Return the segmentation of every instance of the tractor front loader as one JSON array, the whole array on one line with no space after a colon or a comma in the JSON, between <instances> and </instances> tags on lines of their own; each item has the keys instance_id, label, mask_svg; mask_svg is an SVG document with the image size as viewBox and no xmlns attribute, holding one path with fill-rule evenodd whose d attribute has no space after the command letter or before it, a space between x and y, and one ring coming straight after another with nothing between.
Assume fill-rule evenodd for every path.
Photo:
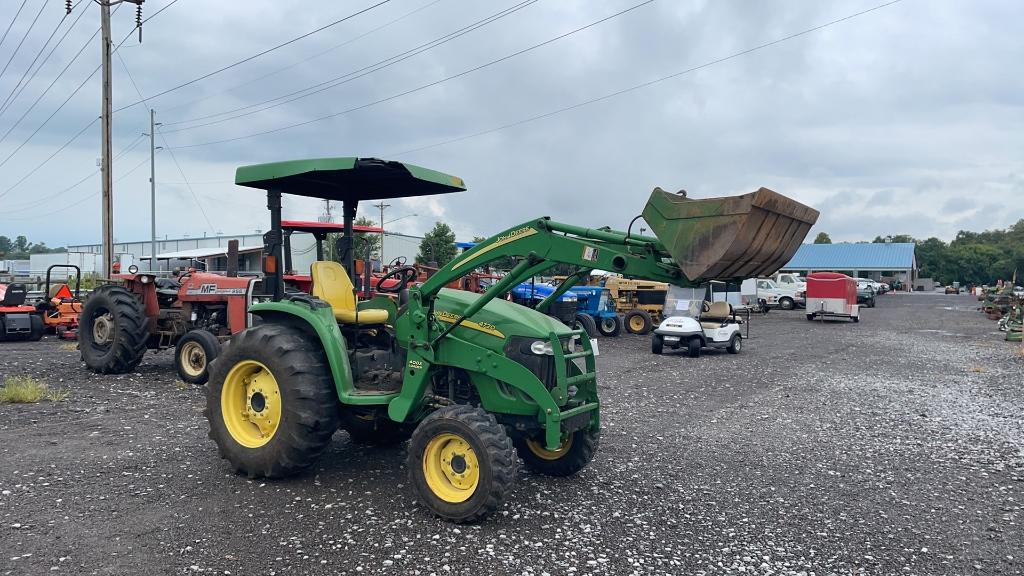
<instances>
[{"instance_id":1,"label":"tractor front loader","mask_svg":"<svg viewBox=\"0 0 1024 576\"><path fill-rule=\"evenodd\" d=\"M254 304L249 311L263 321L233 337L212 365L205 415L220 453L237 471L250 477L282 477L301 471L319 459L339 426L357 440L384 444L410 439L407 458L411 485L426 508L452 522L478 521L499 508L514 483L519 457L536 473L569 477L584 468L594 456L600 437L600 410L594 348L589 337L544 314L543 310L594 268L686 286L697 285L709 276L700 270L684 271L679 262L695 254L686 246L709 244L705 232L721 233L723 227L694 227L689 241L675 235L672 243L606 228L583 228L538 217L492 237L457 257L416 287L417 269L400 266L387 274L397 281L397 304L385 296L359 303L350 278L352 267L323 261L312 264L312 296L285 293L281 277L281 198L288 194L342 201L347 224L354 218L358 201L462 191L462 179L407 164L360 158L330 158L241 167L236 174L236 184L266 190L271 217L264 268L272 301ZM706 258L707 270L723 269L738 275L755 275L793 252L818 215L813 210L765 189L744 196L747 212L722 213L737 199L690 200L709 218L734 221L733 236L746 242L742 266ZM559 264L571 264L578 269L534 310L502 299L514 286ZM490 261L509 257L519 259L512 271L480 294L444 287ZM659 234L688 226L676 210L644 216Z\"/></svg>"}]
</instances>

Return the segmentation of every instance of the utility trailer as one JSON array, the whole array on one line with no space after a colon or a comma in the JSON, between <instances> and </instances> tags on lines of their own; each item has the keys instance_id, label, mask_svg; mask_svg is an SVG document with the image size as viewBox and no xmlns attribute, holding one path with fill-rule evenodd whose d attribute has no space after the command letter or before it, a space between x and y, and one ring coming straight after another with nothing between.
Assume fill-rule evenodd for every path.
<instances>
[{"instance_id":1,"label":"utility trailer","mask_svg":"<svg viewBox=\"0 0 1024 576\"><path fill-rule=\"evenodd\" d=\"M857 281L853 278L840 273L828 272L815 272L807 276L806 318L810 321L817 319L836 318L845 318L859 323L859 313Z\"/></svg>"},{"instance_id":2,"label":"utility trailer","mask_svg":"<svg viewBox=\"0 0 1024 576\"><path fill-rule=\"evenodd\" d=\"M811 209L767 190L754 193L772 199L775 225L758 225L759 233L746 229L750 221L717 213L715 206L733 207L734 198L691 200L696 211L715 214L713 226L675 221L645 209L644 218L666 241L607 228L585 228L538 217L500 232L453 259L420 285L412 285L419 272L413 267L397 267L380 280L397 279L397 302L384 296L357 303L350 276L353 271L351 253L344 265L323 261L312 266L312 295L286 293L280 265L282 197L296 195L342 202L348 231L361 201L464 191L462 179L418 166L369 158L347 157L295 161L240 167L235 184L265 190L272 225L266 236L264 271L271 301L254 303L248 311L262 321L234 336L212 365L205 414L220 454L238 472L252 478L289 476L310 467L324 453L339 426L357 439L381 444L409 440L407 462L411 487L427 509L450 522L475 522L498 510L517 478L518 457L537 473L556 476L575 475L593 459L600 438L600 410L594 349L585 331L572 329L542 312L594 268L684 286L699 285L709 272L744 275L749 267L721 260L739 258L764 264L789 258L818 214ZM503 299L515 286L564 263L576 270L533 310ZM479 294L445 287L450 283L498 259L516 258L513 270ZM749 239L736 254L717 251L716 235L724 233ZM647 206L674 202L655 190ZM795 214L811 221L784 225ZM715 253L702 255L699 247L710 247Z\"/></svg>"}]
</instances>

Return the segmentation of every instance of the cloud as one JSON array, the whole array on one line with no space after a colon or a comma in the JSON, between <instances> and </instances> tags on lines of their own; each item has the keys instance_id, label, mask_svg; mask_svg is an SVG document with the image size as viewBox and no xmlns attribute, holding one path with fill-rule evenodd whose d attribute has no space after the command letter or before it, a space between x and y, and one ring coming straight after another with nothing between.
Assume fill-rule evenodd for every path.
<instances>
[{"instance_id":1,"label":"cloud","mask_svg":"<svg viewBox=\"0 0 1024 576\"><path fill-rule=\"evenodd\" d=\"M1012 73L1024 59L1024 47L1013 24L1024 17L1021 3L904 2L668 81L540 120L443 145L432 145L513 123L713 60L873 6L872 2L767 3L689 1L652 3L559 41L442 84L374 105L360 107L515 52L631 6L635 1L538 2L434 49L310 97L223 123L165 135L188 181L165 152L158 156L158 236L265 230L269 222L261 192L231 185L238 165L305 157L402 154L396 158L458 175L469 185L468 193L395 201L385 216L399 232L422 233L440 219L450 223L461 239L492 234L541 215L582 225L625 227L655 186L687 189L694 198L743 193L765 186L819 208L823 216L811 234L826 230L835 241L869 240L877 235L902 233L951 239L957 230L1007 227L1024 212L1024 179L1019 152L1024 146L1024 76ZM405 0L391 3L277 51L148 102L167 131L189 125L172 123L252 105L365 67L467 25L502 8L489 2ZM120 50L143 94L160 92L342 16L352 5L262 1L204 4L200 12L181 1L145 25L144 44ZM99 240L98 176L38 207L35 200L54 194L95 170L100 132L95 127L0 200L0 235L22 234L51 245ZM96 77L0 173L1 194L98 114L100 105ZM149 237L149 168L145 165L115 185L116 235L121 240ZM79 6L90 11L0 123L5 131L91 34L98 20L92 5ZM28 135L96 65L99 55L89 49L0 148L0 160ZM115 149L123 148L148 129L147 107L139 104L115 115ZM256 138L194 148L184 146L259 132L354 108L336 117ZM314 219L323 208L315 199L286 198L287 216ZM115 107L139 100L115 56ZM115 178L146 159L149 141L144 140L115 163ZM13 87L31 58L21 52L0 82L0 89ZM114 16L115 38L127 33L132 20L127 13ZM359 213L377 219L379 212L366 204ZM415 13L372 33L366 33L419 9Z\"/></svg>"}]
</instances>

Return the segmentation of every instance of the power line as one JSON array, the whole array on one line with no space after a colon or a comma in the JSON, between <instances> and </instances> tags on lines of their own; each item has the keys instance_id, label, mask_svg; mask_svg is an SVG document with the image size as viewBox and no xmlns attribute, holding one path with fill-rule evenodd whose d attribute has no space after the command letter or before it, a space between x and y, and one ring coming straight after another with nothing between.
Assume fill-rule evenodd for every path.
<instances>
[{"instance_id":1,"label":"power line","mask_svg":"<svg viewBox=\"0 0 1024 576\"><path fill-rule=\"evenodd\" d=\"M538 1L539 0L526 0L459 29L378 62L290 93L253 104L218 113L165 124L165 126L189 123L231 114L273 102L280 101L259 109L201 124L164 131L170 133L194 129L225 122L260 112L308 97L379 71L444 44L516 12Z\"/></svg>"},{"instance_id":2,"label":"power line","mask_svg":"<svg viewBox=\"0 0 1024 576\"><path fill-rule=\"evenodd\" d=\"M400 156L473 138L543 119L651 86L672 79L776 45L878 10L898 3L903 0L893 0L865 10L768 42L680 71L594 98L493 128L407 150L385 155L389 157Z\"/></svg>"},{"instance_id":3,"label":"power line","mask_svg":"<svg viewBox=\"0 0 1024 576\"><path fill-rule=\"evenodd\" d=\"M64 15L52 34L23 75L18 84L0 107L0 116L2 116L32 81L49 60L52 55L56 50L64 41L81 19L86 11L80 10L76 18L53 47L50 50L39 66L32 70L33 66L61 26L66 19L66 14ZM85 0L78 0L75 6L80 3Z\"/></svg>"},{"instance_id":4,"label":"power line","mask_svg":"<svg viewBox=\"0 0 1024 576\"><path fill-rule=\"evenodd\" d=\"M168 107L161 107L164 113L190 106L217 96L230 93L238 89L255 83L266 78L273 76L309 61L320 57L357 41L418 13L442 1L443 0L432 0L432 1L383 24L332 47L290 64L242 83L184 103ZM165 123L166 126L175 123Z\"/></svg>"},{"instance_id":5,"label":"power line","mask_svg":"<svg viewBox=\"0 0 1024 576\"><path fill-rule=\"evenodd\" d=\"M489 67L557 41L610 20L653 2L655 0L644 0L644 1L613 14L552 38L486 63L420 86L383 98L338 112L301 122L242 136L220 140L201 143L177 146L179 149L199 147L236 141L274 133L340 116L400 98Z\"/></svg>"},{"instance_id":6,"label":"power line","mask_svg":"<svg viewBox=\"0 0 1024 576\"><path fill-rule=\"evenodd\" d=\"M34 137L70 100L96 73L100 68L98 65L91 73L59 107L24 141L2 161L0 161L0 168L4 165ZM82 133L97 122L98 118L93 118L89 123L58 149L58 153L69 145ZM155 17L174 4L179 0L171 0L169 3L142 21L143 24ZM112 53L117 53L118 49L123 45L134 32L134 29L121 40L113 50ZM55 153L32 169L31 173L35 172L53 158L57 154ZM97 29L79 52L79 55L96 35L100 31ZM56 79L51 83L50 87L54 86L53 85L70 65L70 62ZM12 187L0 194L0 199L11 191L15 187ZM121 7L118 5L113 12L114 14ZM6 133L0 140L1 143L7 135ZM36 103L42 98L41 94ZM19 183L25 180L23 178Z\"/></svg>"},{"instance_id":7,"label":"power line","mask_svg":"<svg viewBox=\"0 0 1024 576\"><path fill-rule=\"evenodd\" d=\"M11 22L8 26L3 35L0 39L0 45L1 47L9 33L14 24L17 20L20 14L27 2L27 0L23 0L19 8Z\"/></svg>"},{"instance_id":8,"label":"power line","mask_svg":"<svg viewBox=\"0 0 1024 576\"><path fill-rule=\"evenodd\" d=\"M391 1L392 0L381 0L375 4L344 17L336 20L318 28L270 48L223 67L188 81L145 98L140 95L140 100L128 105L115 109L114 113L159 97L218 74L237 66L250 61L334 26L374 9Z\"/></svg>"},{"instance_id":9,"label":"power line","mask_svg":"<svg viewBox=\"0 0 1024 576\"><path fill-rule=\"evenodd\" d=\"M14 59L22 46L25 40L35 26L42 13L47 6L46 0L43 0L41 4L40 9L36 16L12 53L10 58L3 68L0 72L0 77L1 79L6 72L11 63Z\"/></svg>"}]
</instances>

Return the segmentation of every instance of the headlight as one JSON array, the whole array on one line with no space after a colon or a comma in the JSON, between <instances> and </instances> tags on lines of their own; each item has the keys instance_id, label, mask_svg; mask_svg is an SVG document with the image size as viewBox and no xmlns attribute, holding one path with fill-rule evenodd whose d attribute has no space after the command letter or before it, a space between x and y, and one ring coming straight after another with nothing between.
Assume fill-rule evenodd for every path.
<instances>
[{"instance_id":1,"label":"headlight","mask_svg":"<svg viewBox=\"0 0 1024 576\"><path fill-rule=\"evenodd\" d=\"M550 341L538 340L531 343L530 348L531 352L538 355L553 355L553 350Z\"/></svg>"},{"instance_id":2,"label":"headlight","mask_svg":"<svg viewBox=\"0 0 1024 576\"><path fill-rule=\"evenodd\" d=\"M145 284L149 283L150 280L148 276L144 275L143 275L139 277L139 281L144 284Z\"/></svg>"}]
</instances>

